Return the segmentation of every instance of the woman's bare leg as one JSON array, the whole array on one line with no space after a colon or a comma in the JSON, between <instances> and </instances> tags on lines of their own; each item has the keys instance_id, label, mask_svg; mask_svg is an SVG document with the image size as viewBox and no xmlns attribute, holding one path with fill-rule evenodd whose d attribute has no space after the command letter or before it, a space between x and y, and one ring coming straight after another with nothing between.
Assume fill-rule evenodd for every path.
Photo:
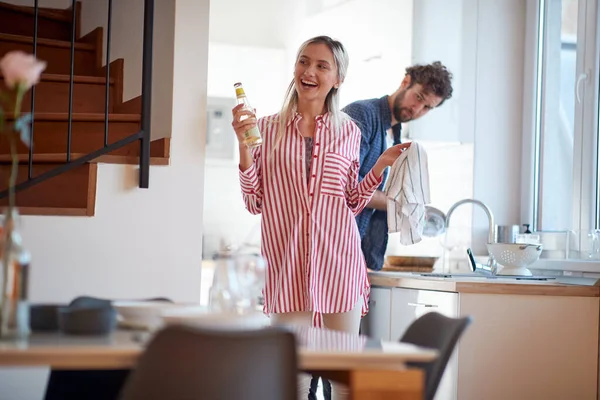
<instances>
[{"instance_id":1,"label":"woman's bare leg","mask_svg":"<svg viewBox=\"0 0 600 400\"><path fill-rule=\"evenodd\" d=\"M308 326L312 326L312 312L292 312L286 313L271 314L271 325L280 325L285 324L285 325ZM307 400L312 376L301 371L298 375L297 384L298 396L298 400Z\"/></svg>"},{"instance_id":2,"label":"woman's bare leg","mask_svg":"<svg viewBox=\"0 0 600 400\"><path fill-rule=\"evenodd\" d=\"M352 334L358 335L360 326L363 302L362 295L357 304L350 311L342 313L335 313L323 314L323 321L326 328L333 330L341 331ZM335 400L341 400L349 398L348 392L348 388L344 385L336 382L332 382L332 398Z\"/></svg>"}]
</instances>

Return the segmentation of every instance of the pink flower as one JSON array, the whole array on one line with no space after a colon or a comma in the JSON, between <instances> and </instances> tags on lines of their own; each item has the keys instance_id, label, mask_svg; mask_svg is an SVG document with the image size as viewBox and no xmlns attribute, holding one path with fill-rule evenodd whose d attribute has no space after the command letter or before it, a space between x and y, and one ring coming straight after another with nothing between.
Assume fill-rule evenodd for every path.
<instances>
[{"instance_id":1,"label":"pink flower","mask_svg":"<svg viewBox=\"0 0 600 400\"><path fill-rule=\"evenodd\" d=\"M38 61L33 55L25 53L21 51L11 51L4 56L0 61L0 70L3 74L6 85L9 89L13 89L18 86L21 90L27 90L39 82L40 75L47 65L47 63L43 61Z\"/></svg>"}]
</instances>

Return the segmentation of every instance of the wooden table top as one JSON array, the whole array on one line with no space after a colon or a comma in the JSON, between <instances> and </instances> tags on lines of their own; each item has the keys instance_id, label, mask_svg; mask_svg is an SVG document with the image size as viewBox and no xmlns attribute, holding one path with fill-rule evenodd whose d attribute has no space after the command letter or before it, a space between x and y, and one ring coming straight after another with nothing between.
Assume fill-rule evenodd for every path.
<instances>
[{"instance_id":1,"label":"wooden table top","mask_svg":"<svg viewBox=\"0 0 600 400\"><path fill-rule=\"evenodd\" d=\"M29 338L15 341L0 341L0 366L6 367L27 366L49 366L55 369L120 369L133 367L144 348L144 344L151 338L151 333L127 330L118 330L107 336L78 336L55 333L33 333ZM295 333L298 344L299 369L312 370L393 369L403 368L407 361L430 361L438 355L436 351L402 343L386 342L330 330L306 327L289 328Z\"/></svg>"}]
</instances>

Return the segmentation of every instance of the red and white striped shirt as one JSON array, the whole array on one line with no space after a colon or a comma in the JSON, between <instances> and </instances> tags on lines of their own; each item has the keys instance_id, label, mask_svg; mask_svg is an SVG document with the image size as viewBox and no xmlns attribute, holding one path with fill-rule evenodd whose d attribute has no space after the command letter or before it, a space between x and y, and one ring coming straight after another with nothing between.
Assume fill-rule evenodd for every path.
<instances>
[{"instance_id":1,"label":"red and white striped shirt","mask_svg":"<svg viewBox=\"0 0 600 400\"><path fill-rule=\"evenodd\" d=\"M350 311L363 296L363 316L367 312L370 287L355 216L363 210L382 180L370 172L358 183L359 153L361 134L359 128L349 119L344 122L337 133L332 130L329 114L317 117L313 143L313 157L310 169L310 176L306 177L305 158L305 142L298 128L298 122L302 117L297 113L287 123L287 129L274 150L279 114L259 119L258 125L263 137L263 145L252 149L254 163L245 171L240 171L240 182L246 208L253 214L261 214L262 252L267 263L266 284L264 289L265 309L266 314L305 311L312 311L318 313L337 313Z\"/></svg>"}]
</instances>

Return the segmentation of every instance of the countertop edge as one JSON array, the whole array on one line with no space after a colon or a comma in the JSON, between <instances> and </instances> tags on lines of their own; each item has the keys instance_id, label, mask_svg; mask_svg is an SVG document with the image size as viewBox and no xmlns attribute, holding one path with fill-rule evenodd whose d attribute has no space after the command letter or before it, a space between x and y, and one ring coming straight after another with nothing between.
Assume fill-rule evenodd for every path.
<instances>
[{"instance_id":1,"label":"countertop edge","mask_svg":"<svg viewBox=\"0 0 600 400\"><path fill-rule=\"evenodd\" d=\"M524 283L520 282L510 283L484 282L465 282L443 278L435 278L404 276L400 276L397 274L385 276L385 272L369 272L369 279L372 286L392 287L462 293L495 294L528 295L562 296L583 297L600 297L600 286L594 286L574 285L550 283Z\"/></svg>"}]
</instances>

